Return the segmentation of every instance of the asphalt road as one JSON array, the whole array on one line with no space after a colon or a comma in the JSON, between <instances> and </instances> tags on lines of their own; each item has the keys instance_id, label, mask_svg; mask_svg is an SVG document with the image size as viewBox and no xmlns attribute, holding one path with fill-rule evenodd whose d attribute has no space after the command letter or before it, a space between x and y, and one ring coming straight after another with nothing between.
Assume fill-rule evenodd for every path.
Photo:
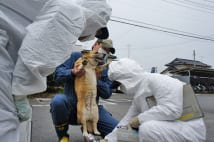
<instances>
[{"instance_id":1,"label":"asphalt road","mask_svg":"<svg viewBox=\"0 0 214 142\"><path fill-rule=\"evenodd\" d=\"M58 141L54 128L52 124L52 120L50 114L50 109L49 104L50 100L38 100L34 99L30 101L32 106L33 106L32 127L31 138L31 142L58 142ZM207 142L214 142L214 94L210 95L197 95L198 100L205 114L205 118L204 118L207 129ZM101 102L117 119L121 119L127 111L131 103L131 99L127 96L120 94L114 94L111 99L107 101L101 101ZM82 135L80 130L80 126L70 126L69 131L70 137L70 141L75 142L83 142L83 140Z\"/></svg>"},{"instance_id":2,"label":"asphalt road","mask_svg":"<svg viewBox=\"0 0 214 142\"><path fill-rule=\"evenodd\" d=\"M204 119L207 130L207 142L214 142L214 94L209 94L211 95L198 95L197 97L200 105L205 115Z\"/></svg>"}]
</instances>

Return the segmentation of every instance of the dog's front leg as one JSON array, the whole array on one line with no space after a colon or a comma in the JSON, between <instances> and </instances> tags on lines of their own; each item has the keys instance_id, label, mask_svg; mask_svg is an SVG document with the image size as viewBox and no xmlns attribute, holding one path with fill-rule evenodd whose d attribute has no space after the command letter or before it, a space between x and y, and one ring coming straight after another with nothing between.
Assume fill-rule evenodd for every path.
<instances>
[{"instance_id":1,"label":"dog's front leg","mask_svg":"<svg viewBox=\"0 0 214 142\"><path fill-rule=\"evenodd\" d=\"M87 127L86 120L83 120L82 122L83 132L83 136L88 136Z\"/></svg>"}]
</instances>

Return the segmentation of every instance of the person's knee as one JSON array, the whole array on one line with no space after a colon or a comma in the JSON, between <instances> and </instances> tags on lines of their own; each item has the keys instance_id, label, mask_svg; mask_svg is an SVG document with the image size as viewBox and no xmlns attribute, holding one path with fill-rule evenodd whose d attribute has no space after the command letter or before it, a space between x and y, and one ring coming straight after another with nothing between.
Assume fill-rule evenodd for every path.
<instances>
[{"instance_id":1,"label":"person's knee","mask_svg":"<svg viewBox=\"0 0 214 142\"><path fill-rule=\"evenodd\" d=\"M53 99L51 101L51 108L56 108L64 106L64 105L66 101L66 96L61 94L56 94L58 95L55 95Z\"/></svg>"},{"instance_id":2,"label":"person's knee","mask_svg":"<svg viewBox=\"0 0 214 142\"><path fill-rule=\"evenodd\" d=\"M67 99L65 95L57 94L52 100L50 106L51 106L50 111L50 112L52 116L53 121L55 125L63 124L68 122L69 116L69 112L70 112L67 102L66 104L67 100Z\"/></svg>"},{"instance_id":3,"label":"person's knee","mask_svg":"<svg viewBox=\"0 0 214 142\"><path fill-rule=\"evenodd\" d=\"M150 122L145 122L140 125L139 130L140 134L141 134L145 135L150 134L151 128L153 127L151 122L149 121Z\"/></svg>"},{"instance_id":4,"label":"person's knee","mask_svg":"<svg viewBox=\"0 0 214 142\"><path fill-rule=\"evenodd\" d=\"M98 125L98 129L101 133L102 137L104 137L111 132L112 132L113 129L117 126L118 122L119 121L115 119L104 107L99 105L99 118Z\"/></svg>"},{"instance_id":5,"label":"person's knee","mask_svg":"<svg viewBox=\"0 0 214 142\"><path fill-rule=\"evenodd\" d=\"M159 128L160 128L157 121L149 121L147 122L146 122L140 125L139 130L140 137L144 140L141 141L146 141L150 142L148 141L158 140L159 135L158 131L159 133Z\"/></svg>"}]
</instances>

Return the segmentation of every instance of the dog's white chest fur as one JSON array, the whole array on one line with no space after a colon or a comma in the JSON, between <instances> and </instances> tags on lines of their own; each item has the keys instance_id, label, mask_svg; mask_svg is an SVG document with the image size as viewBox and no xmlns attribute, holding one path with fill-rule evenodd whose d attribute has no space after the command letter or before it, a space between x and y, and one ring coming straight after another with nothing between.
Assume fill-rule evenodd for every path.
<instances>
[{"instance_id":1,"label":"dog's white chest fur","mask_svg":"<svg viewBox=\"0 0 214 142\"><path fill-rule=\"evenodd\" d=\"M89 83L90 81L90 85L92 88L90 89L95 89L96 90L97 81L96 74L94 69L86 68L85 67L85 71L86 75L85 73L86 78L88 81Z\"/></svg>"},{"instance_id":2,"label":"dog's white chest fur","mask_svg":"<svg viewBox=\"0 0 214 142\"><path fill-rule=\"evenodd\" d=\"M91 88L90 86L90 90L88 90L88 93L85 99L85 112L87 117L88 115L88 119L92 119L90 118L91 114L92 113L93 113L94 108L97 107L96 101L97 91L96 87L97 83L95 70L94 69L90 69L86 68L85 69L86 75L85 73L86 78L90 84Z\"/></svg>"}]
</instances>

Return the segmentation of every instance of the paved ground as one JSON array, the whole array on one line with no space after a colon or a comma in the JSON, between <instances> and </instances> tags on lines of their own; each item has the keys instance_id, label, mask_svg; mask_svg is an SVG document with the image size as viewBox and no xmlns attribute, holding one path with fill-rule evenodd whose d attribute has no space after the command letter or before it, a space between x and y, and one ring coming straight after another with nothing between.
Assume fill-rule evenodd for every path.
<instances>
[{"instance_id":1,"label":"paved ground","mask_svg":"<svg viewBox=\"0 0 214 142\"><path fill-rule=\"evenodd\" d=\"M197 97L201 107L204 112L205 115L204 120L206 125L207 131L207 142L214 142L214 94L210 94L212 95L198 95Z\"/></svg>"},{"instance_id":2,"label":"paved ground","mask_svg":"<svg viewBox=\"0 0 214 142\"><path fill-rule=\"evenodd\" d=\"M49 110L50 109L49 104L49 100L38 100L34 99L30 101L33 107L32 125L31 142L57 142L57 138L52 122ZM197 95L197 97L205 114L205 122L207 129L207 142L213 142L214 140L214 109L214 95ZM131 103L129 97L124 95L118 94L116 94L112 96L112 97L108 102L104 101L100 101L116 118L121 119L122 117L126 112L128 108ZM70 126L69 133L71 137L71 141L74 142L83 142L83 140L81 134L80 127L78 126Z\"/></svg>"}]
</instances>

